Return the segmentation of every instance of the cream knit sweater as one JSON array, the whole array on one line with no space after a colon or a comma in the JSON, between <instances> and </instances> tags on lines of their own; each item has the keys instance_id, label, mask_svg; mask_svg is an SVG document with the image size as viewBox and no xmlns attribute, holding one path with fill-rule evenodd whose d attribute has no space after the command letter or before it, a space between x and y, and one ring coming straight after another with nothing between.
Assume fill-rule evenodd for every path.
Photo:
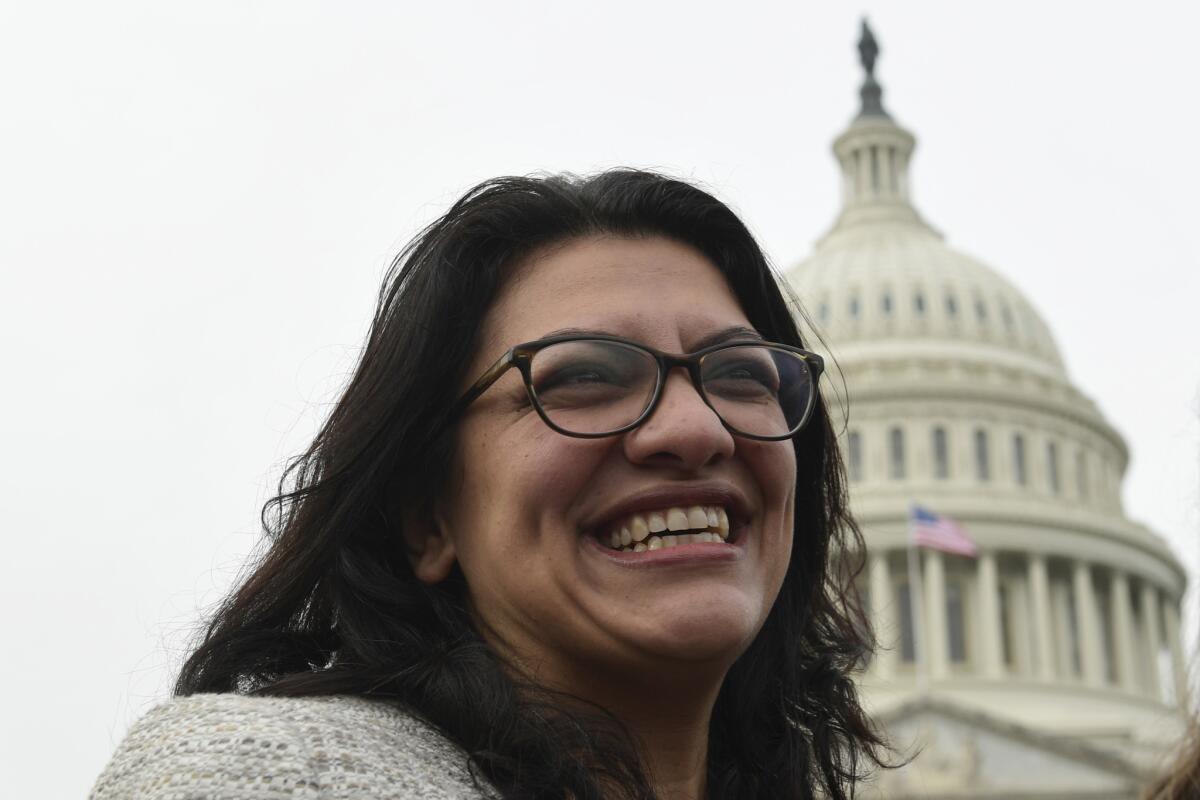
<instances>
[{"instance_id":1,"label":"cream knit sweater","mask_svg":"<svg viewBox=\"0 0 1200 800\"><path fill-rule=\"evenodd\" d=\"M278 698L206 693L173 700L150 711L131 730L92 789L91 800L351 800L475 800L500 796L481 779L485 789L482 794L469 776L467 754L423 722L387 703L356 697Z\"/></svg>"}]
</instances>

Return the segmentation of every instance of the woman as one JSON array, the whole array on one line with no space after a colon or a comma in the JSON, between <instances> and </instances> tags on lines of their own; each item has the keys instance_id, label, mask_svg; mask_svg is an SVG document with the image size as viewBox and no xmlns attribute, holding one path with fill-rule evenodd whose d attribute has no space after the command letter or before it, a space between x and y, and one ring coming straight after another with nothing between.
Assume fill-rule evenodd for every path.
<instances>
[{"instance_id":1,"label":"woman","mask_svg":"<svg viewBox=\"0 0 1200 800\"><path fill-rule=\"evenodd\" d=\"M826 409L816 391L821 359L804 350L787 305L759 247L729 208L693 186L651 173L621 170L592 177L504 178L478 185L401 253L385 285L366 347L353 379L311 448L293 464L267 519L274 542L254 571L220 609L178 680L175 699L136 725L97 785L94 796L644 798L846 798L881 749L847 674L871 647L849 585L855 570L830 569L833 554L861 550L861 539L846 509L842 469Z\"/></svg>"}]
</instances>

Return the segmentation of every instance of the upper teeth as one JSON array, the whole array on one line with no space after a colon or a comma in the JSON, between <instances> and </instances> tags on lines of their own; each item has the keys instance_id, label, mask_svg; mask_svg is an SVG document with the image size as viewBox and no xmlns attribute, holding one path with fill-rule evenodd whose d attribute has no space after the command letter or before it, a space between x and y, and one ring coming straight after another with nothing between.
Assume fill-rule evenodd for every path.
<instances>
[{"instance_id":1,"label":"upper teeth","mask_svg":"<svg viewBox=\"0 0 1200 800\"><path fill-rule=\"evenodd\" d=\"M633 514L621 521L608 536L601 538L614 549L632 550L638 552L672 546L677 544L697 542L724 541L729 535L729 520L726 510L719 506L698 506L672 507L661 510ZM674 532L701 531L698 535Z\"/></svg>"}]
</instances>

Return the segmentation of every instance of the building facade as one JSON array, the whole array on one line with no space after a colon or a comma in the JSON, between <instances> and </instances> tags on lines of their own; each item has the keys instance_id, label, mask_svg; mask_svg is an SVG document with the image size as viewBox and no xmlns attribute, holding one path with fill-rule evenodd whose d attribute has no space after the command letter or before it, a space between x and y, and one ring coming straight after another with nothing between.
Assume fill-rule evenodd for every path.
<instances>
[{"instance_id":1,"label":"building facade","mask_svg":"<svg viewBox=\"0 0 1200 800\"><path fill-rule=\"evenodd\" d=\"M907 767L881 774L874 789L883 797L1130 798L1183 733L1187 686L1179 610L1186 583L1184 570L1160 537L1124 514L1119 490L1128 459L1126 444L1090 399L1071 382L1050 329L1027 299L991 267L950 247L910 202L910 168L916 139L886 112L873 70L878 50L864 22L862 111L833 143L843 182L843 209L812 255L785 275L812 318L805 325L809 341L823 341L844 377L850 415L841 439L851 481L851 501L869 549L862 587L882 647L861 677L866 704L903 750L920 753ZM907 518L914 502L959 521L980 549L973 559L923 549L911 570Z\"/></svg>"}]
</instances>

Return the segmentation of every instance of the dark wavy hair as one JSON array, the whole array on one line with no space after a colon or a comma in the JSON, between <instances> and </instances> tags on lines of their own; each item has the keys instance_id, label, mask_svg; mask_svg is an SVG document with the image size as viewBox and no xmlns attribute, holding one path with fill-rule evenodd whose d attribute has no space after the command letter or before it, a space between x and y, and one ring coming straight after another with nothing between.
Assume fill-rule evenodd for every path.
<instances>
[{"instance_id":1,"label":"dark wavy hair","mask_svg":"<svg viewBox=\"0 0 1200 800\"><path fill-rule=\"evenodd\" d=\"M585 236L664 237L695 247L721 271L751 323L766 339L802 346L796 322L765 256L737 215L714 197L687 183L647 171L615 170L584 178L568 176L494 178L473 188L402 251L388 272L362 357L345 391L307 451L291 462L262 516L270 544L219 608L178 677L174 693L229 692L285 696L345 694L386 698L431 723L468 752L473 773L511 798L648 799L655 796L629 734L612 715L521 681L485 644L471 622L461 571L434 586L419 582L408 564L400 526L406 510L425 509L445 486L455 446L455 426L446 416L477 345L481 322L512 265L545 246ZM827 408L820 401L807 428L793 440L797 461L793 554L779 595L759 635L726 676L711 718L708 798L851 798L865 773L881 763L886 747L861 707L850 673L872 650L873 640L852 585L862 563L863 539L847 508L844 473Z\"/></svg>"},{"instance_id":2,"label":"dark wavy hair","mask_svg":"<svg viewBox=\"0 0 1200 800\"><path fill-rule=\"evenodd\" d=\"M1179 744L1172 763L1161 771L1139 795L1139 800L1194 800L1200 796L1200 718L1192 715L1189 720L1187 733Z\"/></svg>"}]
</instances>

